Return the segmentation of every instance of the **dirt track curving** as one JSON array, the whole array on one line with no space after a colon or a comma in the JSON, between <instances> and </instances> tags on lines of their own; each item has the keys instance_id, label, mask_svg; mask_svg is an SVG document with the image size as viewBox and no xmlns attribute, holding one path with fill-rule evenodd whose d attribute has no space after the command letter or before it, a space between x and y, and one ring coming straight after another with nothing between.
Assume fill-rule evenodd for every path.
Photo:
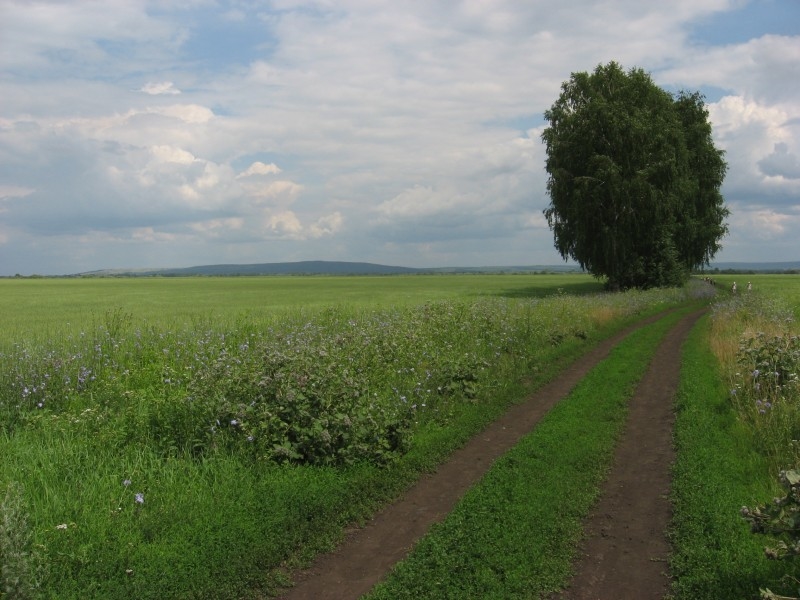
<instances>
[{"instance_id":1,"label":"dirt track curving","mask_svg":"<svg viewBox=\"0 0 800 600\"><path fill-rule=\"evenodd\" d=\"M626 433L617 450L613 471L604 487L601 500L587 526L587 538L573 583L560 599L661 598L667 591L666 559L668 548L664 533L670 515L667 498L672 451L672 398L678 382L681 343L701 313L692 313L671 330L659 348L632 401ZM434 523L442 520L466 491L482 477L496 459L513 446L600 361L608 355L611 349L635 329L658 319L660 315L641 322L606 340L569 366L555 379L515 407L452 455L435 473L423 477L398 500L376 515L365 527L352 531L336 551L319 557L310 568L298 575L294 586L281 599L356 600L387 575L392 566L403 558Z\"/></svg>"}]
</instances>

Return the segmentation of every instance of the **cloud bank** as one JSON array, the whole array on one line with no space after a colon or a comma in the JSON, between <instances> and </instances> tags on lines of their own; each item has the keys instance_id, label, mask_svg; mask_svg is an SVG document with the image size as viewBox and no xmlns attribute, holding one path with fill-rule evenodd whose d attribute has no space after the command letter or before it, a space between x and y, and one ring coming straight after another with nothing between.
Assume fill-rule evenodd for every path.
<instances>
[{"instance_id":1,"label":"cloud bank","mask_svg":"<svg viewBox=\"0 0 800 600\"><path fill-rule=\"evenodd\" d=\"M732 213L720 260L798 260L800 254L800 161L800 7L790 0L768 1L775 18L765 19L762 4L731 0L682 0L661 6L630 0L553 2L499 0L484 2L293 1L167 2L116 0L100 3L0 0L0 275L31 273L64 274L109 267L187 266L223 262L269 262L326 258L415 266L554 264L561 262L541 213L546 206L542 116L572 72L589 70L611 60L647 70L666 90L699 90L706 94L717 145L725 150L730 171L723 190Z\"/></svg>"}]
</instances>

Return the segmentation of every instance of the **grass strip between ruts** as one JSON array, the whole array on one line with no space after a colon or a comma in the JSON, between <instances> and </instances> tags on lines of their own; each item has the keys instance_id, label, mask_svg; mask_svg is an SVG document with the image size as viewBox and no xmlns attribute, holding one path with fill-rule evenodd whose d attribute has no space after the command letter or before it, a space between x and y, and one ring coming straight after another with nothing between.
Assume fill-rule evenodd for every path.
<instances>
[{"instance_id":1,"label":"grass strip between ruts","mask_svg":"<svg viewBox=\"0 0 800 600\"><path fill-rule=\"evenodd\" d=\"M477 485L466 494L445 521L435 526L388 578L367 596L370 600L419 598L538 598L566 585L571 572L571 564L582 533L582 523L599 494L599 488L610 467L614 449L627 416L627 404L664 335L689 309L671 314L629 336L602 362L515 447L500 459Z\"/></svg>"},{"instance_id":2,"label":"grass strip between ruts","mask_svg":"<svg viewBox=\"0 0 800 600\"><path fill-rule=\"evenodd\" d=\"M677 401L676 442L678 455L673 477L674 514L671 534L673 547L671 562L674 599L679 600L721 600L758 598L760 587L769 587L774 593L797 594L797 584L788 588L780 579L785 575L800 577L799 563L771 561L766 558L763 550L770 540L752 534L739 512L743 505L751 506L780 494L766 459L755 451L752 435L737 418L715 358L708 345L709 323L707 316L692 331L684 347L681 380Z\"/></svg>"}]
</instances>

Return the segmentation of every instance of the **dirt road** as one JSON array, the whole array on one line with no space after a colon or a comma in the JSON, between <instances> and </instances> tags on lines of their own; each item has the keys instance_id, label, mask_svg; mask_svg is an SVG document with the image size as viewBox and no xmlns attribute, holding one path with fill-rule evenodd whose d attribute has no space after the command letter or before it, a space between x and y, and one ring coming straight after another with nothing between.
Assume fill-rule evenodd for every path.
<instances>
[{"instance_id":1,"label":"dirt road","mask_svg":"<svg viewBox=\"0 0 800 600\"><path fill-rule=\"evenodd\" d=\"M701 313L695 313L681 320L667 335L632 400L626 432L618 448L612 473L605 485L600 502L587 525L587 542L581 550L582 561L576 565L577 575L562 599L661 598L667 590L666 559L668 548L664 533L670 514L667 499L672 451L672 398L678 382L681 343ZM565 369L558 377L511 410L460 449L434 473L423 477L398 500L376 515L366 526L351 532L336 551L322 556L307 570L299 574L294 585L281 599L356 600L387 575L392 566L402 559L435 522L442 521L466 491L482 477L495 460L512 447L599 362L607 356L611 349L635 329L658 319L661 315L643 321L609 338Z\"/></svg>"}]
</instances>

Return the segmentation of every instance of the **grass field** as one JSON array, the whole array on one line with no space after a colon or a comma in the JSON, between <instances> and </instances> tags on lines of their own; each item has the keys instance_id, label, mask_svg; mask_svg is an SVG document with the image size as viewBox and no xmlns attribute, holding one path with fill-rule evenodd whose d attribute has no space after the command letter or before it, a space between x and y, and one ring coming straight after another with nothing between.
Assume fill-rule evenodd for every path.
<instances>
[{"instance_id":1,"label":"grass field","mask_svg":"<svg viewBox=\"0 0 800 600\"><path fill-rule=\"evenodd\" d=\"M540 384L595 340L634 318L686 301L686 293L679 290L613 295L570 295L565 290L598 290L598 284L588 277L445 276L441 277L3 281L8 320L22 339L6 332L0 356L0 499L3 515L0 536L5 580L21 582L15 597L92 598L235 598L267 594L281 581L283 567L298 564L335 541L348 523L364 518L491 421L534 385Z\"/></svg>"},{"instance_id":2,"label":"grass field","mask_svg":"<svg viewBox=\"0 0 800 600\"><path fill-rule=\"evenodd\" d=\"M0 548L5 586L18 581L9 598L267 598L283 580L284 572L334 544L348 523L364 519L519 399L600 338L641 316L688 302L687 289L597 295L601 284L586 275L451 275L443 276L369 277L0 280ZM789 401L781 419L766 419L757 408L751 380L736 380L740 339L761 329L786 332L786 313L800 309L800 280L792 276L752 276L754 293L730 298L724 291L709 323L695 334L687 350L679 436L684 461L676 492L675 571L681 574L678 599L717 598L771 584L791 567L758 564L760 543L732 507L775 489L774 474L763 467L784 459L762 449L782 445L787 426L800 420ZM521 536L534 556L555 534L487 526L468 506L499 519L536 510L557 521L567 467L554 469L544 489L527 490L508 480L501 464L443 531L448 536L428 547L438 558L468 540L473 559L507 545L499 570L516 576L515 589L545 590L568 568L568 552L538 554L549 581L529 582L519 566L530 559L511 551ZM608 451L607 438L590 447L588 437L568 434L585 421L618 419L622 405L617 400L644 363L660 330L654 328L617 354L618 371L587 381L582 390L606 385L609 404L579 401L582 410L612 411L601 416L559 408L535 436L560 436L575 441L558 447L551 461L567 458L566 449L597 455ZM596 490L585 487L569 495L581 512ZM460 566L475 573L477 587L497 584L476 564ZM509 454L516 468L543 469L523 455ZM403 573L425 577L430 565L424 561ZM728 390L737 385L748 402L732 402ZM455 595L468 580L449 582ZM424 590L425 580L400 587ZM533 490L542 497L532 506L528 499ZM727 570L714 561L741 565Z\"/></svg>"},{"instance_id":3,"label":"grass field","mask_svg":"<svg viewBox=\"0 0 800 600\"><path fill-rule=\"evenodd\" d=\"M137 321L144 321L174 328L197 320L230 322L242 316L257 321L296 312L301 308L311 311L332 307L404 307L440 300L471 299L485 296L519 298L542 297L559 293L582 294L601 291L602 284L590 276L578 274L540 275L430 275L357 277L311 276L307 277L167 278L5 279L0 279L0 341L15 341L59 335L101 325L110 310L129 314Z\"/></svg>"},{"instance_id":4,"label":"grass field","mask_svg":"<svg viewBox=\"0 0 800 600\"><path fill-rule=\"evenodd\" d=\"M726 274L713 276L716 282L726 289L730 289L733 283L736 282L739 293L746 291L748 281L753 284L753 290L766 296L779 299L791 306L796 318L800 321L800 274Z\"/></svg>"}]
</instances>

